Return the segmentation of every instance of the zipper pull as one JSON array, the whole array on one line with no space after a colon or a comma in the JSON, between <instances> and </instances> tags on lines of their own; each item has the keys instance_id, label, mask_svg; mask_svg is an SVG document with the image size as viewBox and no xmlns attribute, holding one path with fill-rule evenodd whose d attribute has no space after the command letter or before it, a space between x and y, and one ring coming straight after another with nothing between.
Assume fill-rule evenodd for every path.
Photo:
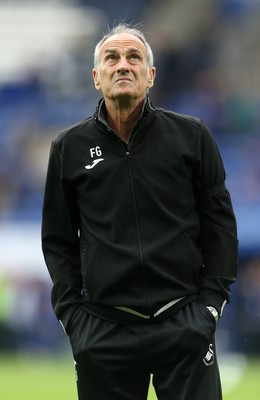
<instances>
[{"instance_id":1,"label":"zipper pull","mask_svg":"<svg viewBox=\"0 0 260 400\"><path fill-rule=\"evenodd\" d=\"M126 155L129 159L131 155L129 151L127 151L125 155Z\"/></svg>"}]
</instances>

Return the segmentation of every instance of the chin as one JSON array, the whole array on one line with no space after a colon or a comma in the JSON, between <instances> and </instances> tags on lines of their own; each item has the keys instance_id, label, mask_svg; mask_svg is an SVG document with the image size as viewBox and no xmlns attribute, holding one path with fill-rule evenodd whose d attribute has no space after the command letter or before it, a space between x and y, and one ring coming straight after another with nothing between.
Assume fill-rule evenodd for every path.
<instances>
[{"instance_id":1,"label":"chin","mask_svg":"<svg viewBox=\"0 0 260 400\"><path fill-rule=\"evenodd\" d=\"M136 97L135 93L131 92L133 91L128 91L126 90L124 91L119 91L115 93L113 97L116 98L134 98Z\"/></svg>"}]
</instances>

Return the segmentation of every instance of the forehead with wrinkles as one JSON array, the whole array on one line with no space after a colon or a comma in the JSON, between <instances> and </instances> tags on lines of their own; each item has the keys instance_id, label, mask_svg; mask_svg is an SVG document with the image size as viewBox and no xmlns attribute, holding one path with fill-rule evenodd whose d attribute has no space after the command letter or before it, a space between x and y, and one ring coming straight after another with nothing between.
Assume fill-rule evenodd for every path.
<instances>
[{"instance_id":1,"label":"forehead with wrinkles","mask_svg":"<svg viewBox=\"0 0 260 400\"><path fill-rule=\"evenodd\" d=\"M108 38L102 45L100 49L100 56L104 55L107 50L117 50L125 49L125 50L129 49L129 48L138 50L147 56L147 52L145 46L140 39L135 36L131 34L126 33L122 33L120 34L116 34Z\"/></svg>"}]
</instances>

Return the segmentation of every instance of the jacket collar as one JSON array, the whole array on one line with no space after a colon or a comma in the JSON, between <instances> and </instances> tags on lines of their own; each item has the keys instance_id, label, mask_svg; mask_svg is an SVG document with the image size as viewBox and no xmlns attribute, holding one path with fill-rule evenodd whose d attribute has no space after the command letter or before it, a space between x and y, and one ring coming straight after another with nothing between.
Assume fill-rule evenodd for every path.
<instances>
[{"instance_id":1,"label":"jacket collar","mask_svg":"<svg viewBox=\"0 0 260 400\"><path fill-rule=\"evenodd\" d=\"M98 103L96 109L96 111L94 115L95 122L99 122L107 126L108 126L106 119L106 109L105 102L104 98L101 98ZM156 110L155 109L155 108L151 102L148 95L147 95L144 101L141 115L137 123L142 121L147 115Z\"/></svg>"}]
</instances>

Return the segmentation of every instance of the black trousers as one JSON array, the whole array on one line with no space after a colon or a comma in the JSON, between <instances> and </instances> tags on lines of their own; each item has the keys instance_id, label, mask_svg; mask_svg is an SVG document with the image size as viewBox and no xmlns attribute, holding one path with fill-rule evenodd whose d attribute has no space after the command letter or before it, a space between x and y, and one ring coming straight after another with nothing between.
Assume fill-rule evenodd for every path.
<instances>
[{"instance_id":1,"label":"black trousers","mask_svg":"<svg viewBox=\"0 0 260 400\"><path fill-rule=\"evenodd\" d=\"M78 395L79 400L146 400L147 396L151 374L158 400L222 400L221 388L214 340L215 326L215 319L205 305L196 301L187 305L170 317L157 323L132 325L120 324L113 323L94 317L81 308L75 314L70 331L70 339L76 367Z\"/></svg>"}]
</instances>

